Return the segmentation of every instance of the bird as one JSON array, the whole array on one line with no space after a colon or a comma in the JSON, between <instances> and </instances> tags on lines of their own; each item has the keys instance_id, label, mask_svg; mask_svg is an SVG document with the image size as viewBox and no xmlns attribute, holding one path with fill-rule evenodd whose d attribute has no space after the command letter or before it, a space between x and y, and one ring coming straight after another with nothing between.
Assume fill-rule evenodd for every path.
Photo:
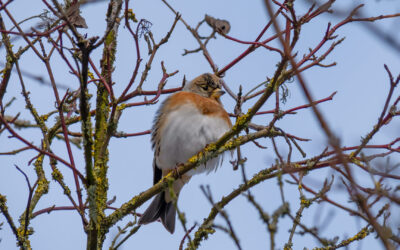
<instances>
[{"instance_id":1,"label":"bird","mask_svg":"<svg viewBox=\"0 0 400 250\"><path fill-rule=\"evenodd\" d=\"M232 125L228 114L221 103L220 97L226 92L222 90L222 80L214 74L210 73L204 73L186 84L182 90L171 95L162 103L158 110L154 119L151 136L152 147L154 151L153 168L153 184L156 184L159 180L170 172L175 170L179 164L183 164L209 144L215 142L225 133L231 129ZM153 222L160 218L162 223L168 232L173 234L175 229L176 211L176 206L169 190L164 190L155 197L138 221L139 225L146 224ZM223 155L220 155L187 172L174 182L172 186L174 193L178 196L183 186L190 180L193 175L216 170L222 163Z\"/></svg>"}]
</instances>

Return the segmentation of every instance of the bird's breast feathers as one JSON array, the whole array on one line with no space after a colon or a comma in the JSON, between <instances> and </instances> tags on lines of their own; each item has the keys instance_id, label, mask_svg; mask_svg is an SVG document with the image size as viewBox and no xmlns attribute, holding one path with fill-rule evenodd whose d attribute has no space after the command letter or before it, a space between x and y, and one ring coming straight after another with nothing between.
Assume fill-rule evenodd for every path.
<instances>
[{"instance_id":1,"label":"bird's breast feathers","mask_svg":"<svg viewBox=\"0 0 400 250\"><path fill-rule=\"evenodd\" d=\"M226 132L231 128L231 123L228 115L221 105L217 102L211 99L202 97L196 94L182 91L173 95L165 101L160 108L160 112L153 128L153 141L156 146L156 162L158 167L165 170L174 168L177 164L186 162L189 158L203 149L206 145L216 141ZM215 158L210 160L204 165L196 168L187 174L191 175L201 172L210 172L219 165L221 158Z\"/></svg>"}]
</instances>

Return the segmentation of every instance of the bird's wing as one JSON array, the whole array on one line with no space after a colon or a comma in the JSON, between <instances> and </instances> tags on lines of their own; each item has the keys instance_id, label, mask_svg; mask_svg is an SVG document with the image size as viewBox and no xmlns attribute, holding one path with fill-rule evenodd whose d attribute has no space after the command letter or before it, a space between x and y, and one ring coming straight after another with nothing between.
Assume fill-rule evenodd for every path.
<instances>
[{"instance_id":1,"label":"bird's wing","mask_svg":"<svg viewBox=\"0 0 400 250\"><path fill-rule=\"evenodd\" d=\"M157 165L156 160L159 155L160 151L160 146L161 136L160 134L165 122L167 114L166 110L172 96L175 96L173 95L172 95L163 101L156 114L153 123L152 131L151 135L152 149L154 150L153 171L154 172L153 179L153 184L156 184L162 177L162 172L161 168Z\"/></svg>"}]
</instances>

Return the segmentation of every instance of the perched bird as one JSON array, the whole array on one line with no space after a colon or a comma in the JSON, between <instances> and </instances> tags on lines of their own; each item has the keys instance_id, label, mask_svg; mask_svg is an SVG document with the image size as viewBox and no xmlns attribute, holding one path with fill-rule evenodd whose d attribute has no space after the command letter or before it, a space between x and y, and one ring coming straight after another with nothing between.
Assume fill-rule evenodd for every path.
<instances>
[{"instance_id":1,"label":"perched bird","mask_svg":"<svg viewBox=\"0 0 400 250\"><path fill-rule=\"evenodd\" d=\"M221 79L211 73L206 73L199 76L186 85L183 90L170 96L163 102L158 111L154 120L151 138L154 155L153 167L154 173L153 183L155 184L164 176L175 169L179 164L184 163L191 157L202 150L205 146L216 141L226 132L232 127L228 114L224 109L219 97L225 93L221 88ZM165 228L172 234L175 229L175 225L176 209L169 191L165 190L156 196L139 220L139 224L146 224L154 221L160 218ZM221 164L222 156L210 160L194 169L186 173L173 183L173 190L177 196L185 183L189 181L192 175L214 170Z\"/></svg>"}]
</instances>

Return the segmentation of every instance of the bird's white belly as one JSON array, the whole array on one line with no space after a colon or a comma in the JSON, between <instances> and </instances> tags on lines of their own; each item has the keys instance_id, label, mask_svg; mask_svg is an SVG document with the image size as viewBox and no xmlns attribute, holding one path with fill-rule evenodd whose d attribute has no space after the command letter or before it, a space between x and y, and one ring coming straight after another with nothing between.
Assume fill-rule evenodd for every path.
<instances>
[{"instance_id":1,"label":"bird's white belly","mask_svg":"<svg viewBox=\"0 0 400 250\"><path fill-rule=\"evenodd\" d=\"M221 117L205 115L201 114L197 108L190 105L184 105L173 111L166 118L166 123L163 127L161 132L163 136L161 138L159 155L157 158L157 166L162 169L173 169L180 163L184 163L191 157L203 149L206 145L216 141L226 132L230 129L229 125ZM222 156L211 159L210 160L187 173L189 175L205 172L209 172L217 168L222 160Z\"/></svg>"}]
</instances>

